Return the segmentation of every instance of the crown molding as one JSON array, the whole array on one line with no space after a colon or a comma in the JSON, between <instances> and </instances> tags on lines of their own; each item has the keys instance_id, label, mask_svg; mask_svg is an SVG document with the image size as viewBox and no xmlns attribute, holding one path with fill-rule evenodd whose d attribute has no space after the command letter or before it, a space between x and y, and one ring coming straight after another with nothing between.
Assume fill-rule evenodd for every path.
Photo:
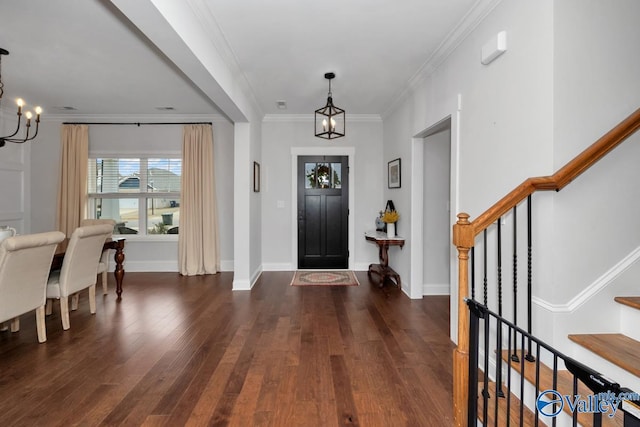
<instances>
[{"instance_id":1,"label":"crown molding","mask_svg":"<svg viewBox=\"0 0 640 427\"><path fill-rule=\"evenodd\" d=\"M174 122L197 121L219 123L230 123L229 119L225 116L220 114L131 114L116 114L46 114L42 116L41 121L46 122L121 122L126 123L149 122Z\"/></svg>"},{"instance_id":2,"label":"crown molding","mask_svg":"<svg viewBox=\"0 0 640 427\"><path fill-rule=\"evenodd\" d=\"M406 86L395 98L390 104L389 108L382 113L382 118L387 118L397 109L402 102L406 100L418 84L432 74L457 48L472 32L503 0L478 0L442 42L418 70L409 80Z\"/></svg>"},{"instance_id":3,"label":"crown molding","mask_svg":"<svg viewBox=\"0 0 640 427\"><path fill-rule=\"evenodd\" d=\"M266 114L263 119L263 123L266 122L314 122L314 114ZM382 122L382 117L377 114L346 114L345 117L347 123L364 122L375 123Z\"/></svg>"}]
</instances>

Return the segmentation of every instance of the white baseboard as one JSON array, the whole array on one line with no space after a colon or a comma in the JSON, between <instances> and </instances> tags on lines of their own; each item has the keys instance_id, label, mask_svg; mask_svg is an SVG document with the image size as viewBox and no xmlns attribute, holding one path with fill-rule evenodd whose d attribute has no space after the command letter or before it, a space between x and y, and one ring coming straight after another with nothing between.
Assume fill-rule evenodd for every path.
<instances>
[{"instance_id":1,"label":"white baseboard","mask_svg":"<svg viewBox=\"0 0 640 427\"><path fill-rule=\"evenodd\" d=\"M179 269L177 260L167 261L137 261L125 260L124 267L125 272L179 272ZM225 272L232 272L234 264L233 260L229 261L225 260L220 262L220 271ZM115 268L115 262L110 262L109 268L112 273Z\"/></svg>"},{"instance_id":2,"label":"white baseboard","mask_svg":"<svg viewBox=\"0 0 640 427\"><path fill-rule=\"evenodd\" d=\"M124 268L125 272L179 272L178 263L177 261L131 261L127 260L124 264ZM115 266L113 261L109 264L110 271L114 271Z\"/></svg>"},{"instance_id":3,"label":"white baseboard","mask_svg":"<svg viewBox=\"0 0 640 427\"><path fill-rule=\"evenodd\" d=\"M356 271L368 271L369 265L372 263L363 263L359 262L361 263L354 263L353 270Z\"/></svg>"},{"instance_id":4,"label":"white baseboard","mask_svg":"<svg viewBox=\"0 0 640 427\"><path fill-rule=\"evenodd\" d=\"M290 263L262 263L262 271L294 271L298 269ZM369 263L355 263L352 271L368 271Z\"/></svg>"},{"instance_id":5,"label":"white baseboard","mask_svg":"<svg viewBox=\"0 0 640 427\"><path fill-rule=\"evenodd\" d=\"M291 263L263 263L262 266L262 271L293 271L297 269L293 267Z\"/></svg>"},{"instance_id":6,"label":"white baseboard","mask_svg":"<svg viewBox=\"0 0 640 427\"><path fill-rule=\"evenodd\" d=\"M235 280L234 278L232 288L233 291L244 291L251 290L251 284L249 280Z\"/></svg>"},{"instance_id":7,"label":"white baseboard","mask_svg":"<svg viewBox=\"0 0 640 427\"><path fill-rule=\"evenodd\" d=\"M423 284L423 295L450 295L450 284Z\"/></svg>"},{"instance_id":8,"label":"white baseboard","mask_svg":"<svg viewBox=\"0 0 640 427\"><path fill-rule=\"evenodd\" d=\"M250 276L249 280L238 280L234 278L232 288L233 291L246 291L251 290L259 278L263 270L262 266L258 266L254 272Z\"/></svg>"},{"instance_id":9,"label":"white baseboard","mask_svg":"<svg viewBox=\"0 0 640 427\"><path fill-rule=\"evenodd\" d=\"M251 276L251 287L252 289L256 282L259 278L263 271L262 266L258 266L258 267L253 273Z\"/></svg>"}]
</instances>

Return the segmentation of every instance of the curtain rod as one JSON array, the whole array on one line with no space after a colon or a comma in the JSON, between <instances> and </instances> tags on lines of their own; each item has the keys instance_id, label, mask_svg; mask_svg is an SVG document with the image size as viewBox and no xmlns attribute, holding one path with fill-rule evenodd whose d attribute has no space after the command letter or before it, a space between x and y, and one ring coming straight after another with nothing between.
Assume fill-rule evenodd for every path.
<instances>
[{"instance_id":1,"label":"curtain rod","mask_svg":"<svg viewBox=\"0 0 640 427\"><path fill-rule=\"evenodd\" d=\"M205 124L212 125L212 122L63 122L64 125L119 125L135 125L139 126L144 125L188 125Z\"/></svg>"}]
</instances>

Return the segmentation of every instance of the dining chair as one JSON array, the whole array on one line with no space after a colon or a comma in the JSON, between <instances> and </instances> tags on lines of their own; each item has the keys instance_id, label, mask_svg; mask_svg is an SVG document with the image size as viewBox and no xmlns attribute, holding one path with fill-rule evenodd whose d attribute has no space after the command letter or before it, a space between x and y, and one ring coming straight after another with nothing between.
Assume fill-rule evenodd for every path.
<instances>
[{"instance_id":1,"label":"dining chair","mask_svg":"<svg viewBox=\"0 0 640 427\"><path fill-rule=\"evenodd\" d=\"M109 266L110 250L103 250L98 267L97 274L101 275L103 292L104 295L107 295L108 291L108 272ZM80 226L98 225L107 224L111 225L112 229L116 227L116 221L112 219L82 219Z\"/></svg>"},{"instance_id":2,"label":"dining chair","mask_svg":"<svg viewBox=\"0 0 640 427\"><path fill-rule=\"evenodd\" d=\"M113 227L107 224L102 225L93 225L76 228L72 234L65 253L61 269L51 273L48 281L46 294L47 300L47 314L51 313L51 299L59 299L60 306L63 329L67 330L70 326L68 297L76 293L88 288L90 311L94 315L96 305L95 294L98 266L105 241L112 233Z\"/></svg>"},{"instance_id":3,"label":"dining chair","mask_svg":"<svg viewBox=\"0 0 640 427\"><path fill-rule=\"evenodd\" d=\"M4 240L0 245L0 323L11 320L11 332L19 331L20 323L19 316L34 310L36 311L36 322L38 341L41 343L46 341L45 309L47 279L56 247L65 237L63 233L56 231L50 232L13 236Z\"/></svg>"}]
</instances>

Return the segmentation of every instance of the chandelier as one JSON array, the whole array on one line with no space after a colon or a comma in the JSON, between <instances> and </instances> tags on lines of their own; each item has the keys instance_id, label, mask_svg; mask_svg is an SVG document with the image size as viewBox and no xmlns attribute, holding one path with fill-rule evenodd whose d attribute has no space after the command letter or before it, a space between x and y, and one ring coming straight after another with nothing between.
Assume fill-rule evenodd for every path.
<instances>
[{"instance_id":1,"label":"chandelier","mask_svg":"<svg viewBox=\"0 0 640 427\"><path fill-rule=\"evenodd\" d=\"M21 99L17 99L18 110L17 111L18 121L16 129L12 134L0 137L0 147L4 146L6 142L19 143L23 143L34 139L38 132L40 117L42 111L40 107L35 108L36 117L35 120L35 132L30 136L31 121L33 114L29 111L25 112L24 114L26 118L24 138L14 137L19 133L21 124L22 112L22 108L25 102ZM2 81L1 64L2 56L10 53L6 50L0 47L0 102L2 101L3 89L4 85Z\"/></svg>"},{"instance_id":2,"label":"chandelier","mask_svg":"<svg viewBox=\"0 0 640 427\"><path fill-rule=\"evenodd\" d=\"M345 136L345 111L333 105L333 102L331 88L331 79L335 78L335 74L331 72L324 74L324 77L329 80L329 91L326 105L315 111L315 136L326 139L333 139Z\"/></svg>"}]
</instances>

